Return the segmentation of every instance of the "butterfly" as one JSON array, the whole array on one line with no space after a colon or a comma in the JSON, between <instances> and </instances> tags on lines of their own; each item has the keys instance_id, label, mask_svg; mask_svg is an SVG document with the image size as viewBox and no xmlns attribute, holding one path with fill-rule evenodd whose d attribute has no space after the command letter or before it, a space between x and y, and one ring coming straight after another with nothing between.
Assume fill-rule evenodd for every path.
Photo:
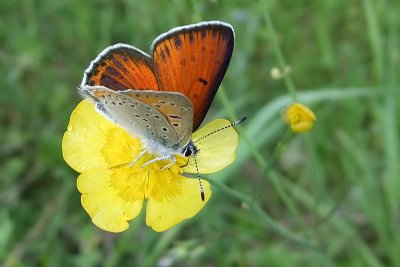
<instances>
[{"instance_id":1,"label":"butterfly","mask_svg":"<svg viewBox=\"0 0 400 267\"><path fill-rule=\"evenodd\" d=\"M151 45L150 55L130 45L124 44L117 44L109 47L102 51L86 70L79 91L82 96L95 102L96 110L108 119L124 128L133 135L141 139L145 147L133 161L131 166L146 152L154 153L158 156L141 166L168 159L172 162L162 168L166 168L176 162L175 155L181 155L185 157L196 156L199 151L191 139L192 133L199 127L207 112L227 69L232 56L234 44L234 31L231 25L217 21L209 21L175 28L157 37Z\"/></svg>"}]
</instances>

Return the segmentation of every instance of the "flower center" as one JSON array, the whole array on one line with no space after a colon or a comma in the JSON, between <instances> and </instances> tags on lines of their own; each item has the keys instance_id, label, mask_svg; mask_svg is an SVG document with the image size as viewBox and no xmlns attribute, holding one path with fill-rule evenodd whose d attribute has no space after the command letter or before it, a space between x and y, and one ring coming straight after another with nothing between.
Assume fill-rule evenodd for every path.
<instances>
[{"instance_id":1,"label":"flower center","mask_svg":"<svg viewBox=\"0 0 400 267\"><path fill-rule=\"evenodd\" d=\"M150 154L146 154L130 167L129 165L116 169L112 176L111 185L114 189L118 191L118 195L125 200L130 201L146 198L152 198L160 201L165 200L174 196L180 192L181 182L183 178L180 174L182 171L176 163L165 169L161 170L165 165L170 163L169 160L158 161L142 167L142 165L155 157L155 155Z\"/></svg>"},{"instance_id":2,"label":"flower center","mask_svg":"<svg viewBox=\"0 0 400 267\"><path fill-rule=\"evenodd\" d=\"M110 186L116 190L121 198L127 201L133 201L145 198L153 198L160 201L173 197L180 192L183 176L181 176L182 170L180 167L187 163L180 157L177 158L177 162L167 168L161 169L172 162L168 160L157 161L142 167L145 163L155 158L155 154L146 153L142 156L131 166L130 164L143 149L141 142L137 139L132 137L122 129L116 128L107 133L107 145L103 149L103 155L109 166L114 171L110 180Z\"/></svg>"}]
</instances>

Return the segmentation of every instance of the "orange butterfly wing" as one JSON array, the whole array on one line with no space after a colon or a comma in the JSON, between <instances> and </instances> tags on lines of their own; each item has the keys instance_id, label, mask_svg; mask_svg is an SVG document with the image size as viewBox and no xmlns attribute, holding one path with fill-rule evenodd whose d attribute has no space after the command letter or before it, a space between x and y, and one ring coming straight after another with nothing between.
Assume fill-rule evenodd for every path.
<instances>
[{"instance_id":1,"label":"orange butterfly wing","mask_svg":"<svg viewBox=\"0 0 400 267\"><path fill-rule=\"evenodd\" d=\"M142 89L149 90L158 90L158 83L155 74L153 61L150 56L135 47L123 44L117 44L107 48L93 61L85 72L85 74L81 86L89 85L91 86L100 85L116 91L130 89L138 90Z\"/></svg>"},{"instance_id":2,"label":"orange butterfly wing","mask_svg":"<svg viewBox=\"0 0 400 267\"><path fill-rule=\"evenodd\" d=\"M152 54L156 72L158 76L160 90L178 92L182 93L190 99L193 105L194 110L193 131L198 128L205 116L220 84L225 74L232 55L234 43L234 33L232 27L228 24L220 22L204 22L202 23L176 28L158 37L152 44Z\"/></svg>"},{"instance_id":3,"label":"orange butterfly wing","mask_svg":"<svg viewBox=\"0 0 400 267\"><path fill-rule=\"evenodd\" d=\"M182 93L190 99L194 108L193 131L198 128L205 116L228 67L232 55L234 42L234 33L232 27L228 24L220 22L205 22L176 28L161 35L153 42L151 49L153 58L142 51L132 46L124 44L116 44L105 49L90 65L85 72L81 86L90 85L100 85L116 91L129 89L138 90L158 90Z\"/></svg>"}]
</instances>

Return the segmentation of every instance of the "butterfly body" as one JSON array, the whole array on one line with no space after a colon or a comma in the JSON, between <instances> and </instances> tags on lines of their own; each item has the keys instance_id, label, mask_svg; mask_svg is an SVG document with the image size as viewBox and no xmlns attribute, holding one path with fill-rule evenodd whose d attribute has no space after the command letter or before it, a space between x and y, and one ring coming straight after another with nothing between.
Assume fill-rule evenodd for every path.
<instances>
[{"instance_id":1,"label":"butterfly body","mask_svg":"<svg viewBox=\"0 0 400 267\"><path fill-rule=\"evenodd\" d=\"M85 86L79 88L80 93L83 97L94 101L96 110L111 121L125 129L132 135L139 138L143 142L147 152L157 155L159 160L164 159L171 159L175 162L174 155L179 154L185 156L195 155L198 151L191 140L191 131L193 112L190 100L182 94L178 93L164 92L148 90L126 90L117 92L108 88L101 86Z\"/></svg>"}]
</instances>

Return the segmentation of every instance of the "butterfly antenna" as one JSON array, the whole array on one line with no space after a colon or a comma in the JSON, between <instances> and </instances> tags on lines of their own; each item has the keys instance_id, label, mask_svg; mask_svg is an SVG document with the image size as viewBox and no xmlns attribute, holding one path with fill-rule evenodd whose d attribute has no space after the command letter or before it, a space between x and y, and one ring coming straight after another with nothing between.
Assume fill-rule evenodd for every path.
<instances>
[{"instance_id":1,"label":"butterfly antenna","mask_svg":"<svg viewBox=\"0 0 400 267\"><path fill-rule=\"evenodd\" d=\"M218 129L214 131L207 134L199 139L198 139L192 142L194 142L194 143L199 141L209 136L219 132L226 129L242 123L243 122L247 119L247 116L245 116L243 117L237 121L232 123L228 125Z\"/></svg>"},{"instance_id":2,"label":"butterfly antenna","mask_svg":"<svg viewBox=\"0 0 400 267\"><path fill-rule=\"evenodd\" d=\"M201 181L199 172L198 167L196 156L192 157L194 158L196 170L197 172L197 176L199 183L200 189L200 193L202 201L204 202L205 198L205 196L203 186Z\"/></svg>"}]
</instances>

